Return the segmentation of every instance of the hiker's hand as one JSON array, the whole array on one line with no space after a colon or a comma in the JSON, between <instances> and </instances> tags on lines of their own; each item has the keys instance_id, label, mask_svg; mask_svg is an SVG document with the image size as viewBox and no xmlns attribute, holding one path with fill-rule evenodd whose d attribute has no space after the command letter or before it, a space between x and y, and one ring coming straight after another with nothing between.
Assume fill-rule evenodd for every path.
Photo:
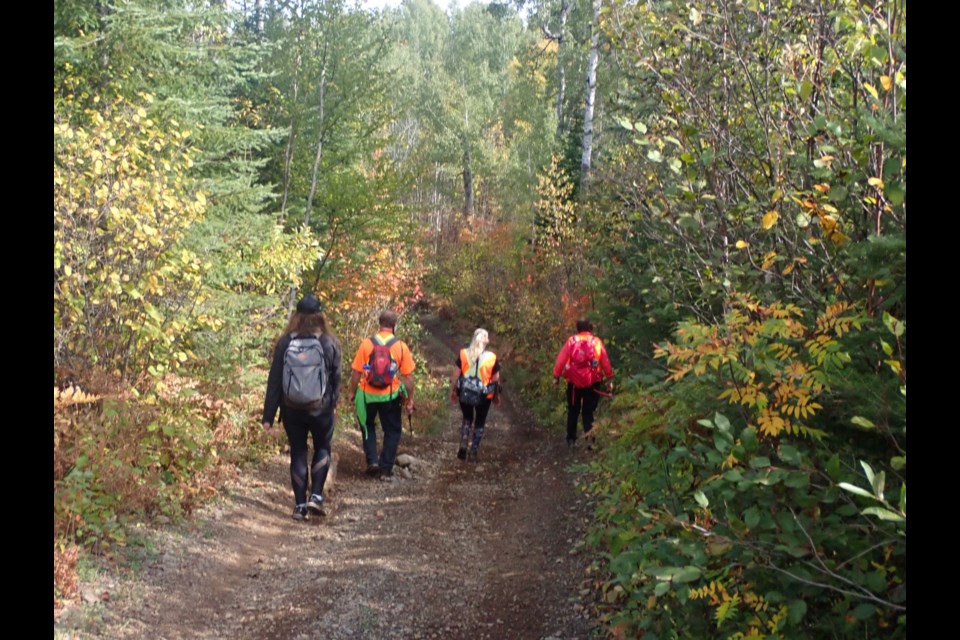
<instances>
[{"instance_id":1,"label":"hiker's hand","mask_svg":"<svg viewBox=\"0 0 960 640\"><path fill-rule=\"evenodd\" d=\"M268 422L263 422L262 425L263 429L269 433L273 433L273 427L272 423Z\"/></svg>"},{"instance_id":2,"label":"hiker's hand","mask_svg":"<svg viewBox=\"0 0 960 640\"><path fill-rule=\"evenodd\" d=\"M559 377L554 377L553 381L553 385L556 386L559 384Z\"/></svg>"},{"instance_id":3,"label":"hiker's hand","mask_svg":"<svg viewBox=\"0 0 960 640\"><path fill-rule=\"evenodd\" d=\"M408 400L406 406L408 415L412 415L414 411L414 402L412 398Z\"/></svg>"},{"instance_id":4,"label":"hiker's hand","mask_svg":"<svg viewBox=\"0 0 960 640\"><path fill-rule=\"evenodd\" d=\"M456 404L458 400L458 396L455 390L450 392L450 400L451 404Z\"/></svg>"},{"instance_id":5,"label":"hiker's hand","mask_svg":"<svg viewBox=\"0 0 960 640\"><path fill-rule=\"evenodd\" d=\"M607 384L607 391L611 393L613 392L614 386L613 382L611 381L610 380Z\"/></svg>"}]
</instances>

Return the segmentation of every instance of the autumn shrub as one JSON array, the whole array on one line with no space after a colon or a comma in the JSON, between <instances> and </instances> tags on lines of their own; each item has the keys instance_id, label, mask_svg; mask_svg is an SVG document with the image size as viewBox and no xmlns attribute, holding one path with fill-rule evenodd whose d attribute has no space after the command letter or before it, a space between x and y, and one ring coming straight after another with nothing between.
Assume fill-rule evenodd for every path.
<instances>
[{"instance_id":1,"label":"autumn shrub","mask_svg":"<svg viewBox=\"0 0 960 640\"><path fill-rule=\"evenodd\" d=\"M868 320L846 304L833 305L813 319L790 305L765 305L745 296L732 298L724 325L712 326L684 322L658 355L668 361L672 385L620 396L612 428L620 433L594 468L589 490L597 501L597 524L589 539L606 560L598 566L602 613L614 634L623 637L659 636L700 638L905 636L906 589L906 509L905 440L898 456L879 455L857 442L834 438L836 413L825 420L822 402L851 365L850 340ZM870 417L847 414L846 421L865 431L875 428ZM905 362L893 356L884 377L902 370ZM889 334L903 336L902 323L887 319ZM887 486L886 477L898 478L896 486ZM718 398L729 405L726 410L716 405Z\"/></svg>"}]
</instances>

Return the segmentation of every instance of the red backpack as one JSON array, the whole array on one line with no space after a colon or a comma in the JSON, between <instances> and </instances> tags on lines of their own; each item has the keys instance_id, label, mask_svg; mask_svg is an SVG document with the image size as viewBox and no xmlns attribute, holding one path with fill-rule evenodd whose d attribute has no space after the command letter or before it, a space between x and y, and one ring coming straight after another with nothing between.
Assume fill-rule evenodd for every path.
<instances>
[{"instance_id":1,"label":"red backpack","mask_svg":"<svg viewBox=\"0 0 960 640\"><path fill-rule=\"evenodd\" d=\"M377 336L372 336L373 349L369 358L368 363L365 367L366 381L370 387L378 389L386 389L391 388L397 373L398 366L391 353L390 348L398 339L395 335L381 345Z\"/></svg>"},{"instance_id":2,"label":"red backpack","mask_svg":"<svg viewBox=\"0 0 960 640\"><path fill-rule=\"evenodd\" d=\"M591 387L595 381L594 373L599 364L597 357L596 344L596 336L591 336L586 339L570 338L573 342L570 351L569 362L565 378L577 388L584 388Z\"/></svg>"}]
</instances>

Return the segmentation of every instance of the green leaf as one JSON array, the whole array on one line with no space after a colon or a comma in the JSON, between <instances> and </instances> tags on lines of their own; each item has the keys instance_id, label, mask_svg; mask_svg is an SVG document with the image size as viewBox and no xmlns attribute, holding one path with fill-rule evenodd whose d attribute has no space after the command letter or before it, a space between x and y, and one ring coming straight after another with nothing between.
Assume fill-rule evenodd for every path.
<instances>
[{"instance_id":1,"label":"green leaf","mask_svg":"<svg viewBox=\"0 0 960 640\"><path fill-rule=\"evenodd\" d=\"M743 475L739 470L735 469L731 469L724 473L724 479L730 482L738 482L743 479Z\"/></svg>"},{"instance_id":2,"label":"green leaf","mask_svg":"<svg viewBox=\"0 0 960 640\"><path fill-rule=\"evenodd\" d=\"M883 499L885 484L885 471L879 471L874 477L872 483L872 487L874 490L875 496L879 499Z\"/></svg>"},{"instance_id":3,"label":"green leaf","mask_svg":"<svg viewBox=\"0 0 960 640\"><path fill-rule=\"evenodd\" d=\"M765 456L756 456L758 457L751 458L749 462L749 466L754 469L765 468L770 466L770 459Z\"/></svg>"},{"instance_id":4,"label":"green leaf","mask_svg":"<svg viewBox=\"0 0 960 640\"><path fill-rule=\"evenodd\" d=\"M845 482L841 482L838 486L843 489L847 491L855 494L873 499L874 495L867 491L855 485L850 484Z\"/></svg>"},{"instance_id":5,"label":"green leaf","mask_svg":"<svg viewBox=\"0 0 960 640\"><path fill-rule=\"evenodd\" d=\"M891 356L893 351L891 346L885 341L881 339L881 345L882 349L887 356Z\"/></svg>"},{"instance_id":6,"label":"green leaf","mask_svg":"<svg viewBox=\"0 0 960 640\"><path fill-rule=\"evenodd\" d=\"M834 454L827 462L825 468L827 473L830 478L836 480L840 476L841 470L840 460L839 455Z\"/></svg>"},{"instance_id":7,"label":"green leaf","mask_svg":"<svg viewBox=\"0 0 960 640\"><path fill-rule=\"evenodd\" d=\"M709 504L709 500L702 491L698 490L694 492L694 497L697 503L703 508L707 508Z\"/></svg>"},{"instance_id":8,"label":"green leaf","mask_svg":"<svg viewBox=\"0 0 960 640\"><path fill-rule=\"evenodd\" d=\"M780 459L786 463L795 465L800 464L800 454L797 448L790 445L781 445L778 452Z\"/></svg>"},{"instance_id":9,"label":"green leaf","mask_svg":"<svg viewBox=\"0 0 960 640\"><path fill-rule=\"evenodd\" d=\"M871 466L865 461L861 460L860 463L863 469L869 482L872 486L874 482L874 478L875 474Z\"/></svg>"},{"instance_id":10,"label":"green leaf","mask_svg":"<svg viewBox=\"0 0 960 640\"><path fill-rule=\"evenodd\" d=\"M806 473L800 472L793 472L789 474L784 482L785 485L791 488L804 488L809 486L809 477Z\"/></svg>"},{"instance_id":11,"label":"green leaf","mask_svg":"<svg viewBox=\"0 0 960 640\"><path fill-rule=\"evenodd\" d=\"M750 507L744 511L744 521L747 527L751 529L755 528L759 524L760 520L760 513L757 507Z\"/></svg>"},{"instance_id":12,"label":"green leaf","mask_svg":"<svg viewBox=\"0 0 960 640\"><path fill-rule=\"evenodd\" d=\"M895 318L892 315L885 311L883 314L883 321L888 330L897 337L902 336L905 330L905 321L902 321Z\"/></svg>"},{"instance_id":13,"label":"green leaf","mask_svg":"<svg viewBox=\"0 0 960 640\"><path fill-rule=\"evenodd\" d=\"M667 593L670 589L670 582L660 582L655 585L654 591L654 595L659 597Z\"/></svg>"},{"instance_id":14,"label":"green leaf","mask_svg":"<svg viewBox=\"0 0 960 640\"><path fill-rule=\"evenodd\" d=\"M809 98L812 93L812 83L808 80L803 80L800 87L800 92L801 98L805 100Z\"/></svg>"},{"instance_id":15,"label":"green leaf","mask_svg":"<svg viewBox=\"0 0 960 640\"><path fill-rule=\"evenodd\" d=\"M682 168L682 162L677 158L670 158L667 163L669 168L675 173L679 174Z\"/></svg>"},{"instance_id":16,"label":"green leaf","mask_svg":"<svg viewBox=\"0 0 960 640\"><path fill-rule=\"evenodd\" d=\"M865 515L873 515L885 521L904 522L905 518L897 513L881 507L870 507L863 510L861 513Z\"/></svg>"},{"instance_id":17,"label":"green leaf","mask_svg":"<svg viewBox=\"0 0 960 640\"><path fill-rule=\"evenodd\" d=\"M694 581L700 578L702 573L700 568L690 565L677 570L672 579L673 582L678 583L685 583Z\"/></svg>"},{"instance_id":18,"label":"green leaf","mask_svg":"<svg viewBox=\"0 0 960 640\"><path fill-rule=\"evenodd\" d=\"M861 604L852 611L852 616L858 620L865 620L873 616L876 611L876 607L869 604Z\"/></svg>"},{"instance_id":19,"label":"green leaf","mask_svg":"<svg viewBox=\"0 0 960 640\"><path fill-rule=\"evenodd\" d=\"M796 600L789 603L789 608L788 619L791 625L798 625L804 617L807 611L807 604L802 600Z\"/></svg>"},{"instance_id":20,"label":"green leaf","mask_svg":"<svg viewBox=\"0 0 960 640\"><path fill-rule=\"evenodd\" d=\"M647 158L653 162L658 163L662 162L663 158L659 150L651 149L647 154Z\"/></svg>"},{"instance_id":21,"label":"green leaf","mask_svg":"<svg viewBox=\"0 0 960 640\"><path fill-rule=\"evenodd\" d=\"M173 425L168 423L163 425L161 429L163 434L171 438L175 433L175 429Z\"/></svg>"},{"instance_id":22,"label":"green leaf","mask_svg":"<svg viewBox=\"0 0 960 640\"><path fill-rule=\"evenodd\" d=\"M697 420L697 424L699 424L707 428L711 429L715 428L713 422L708 419L699 419L701 420Z\"/></svg>"},{"instance_id":23,"label":"green leaf","mask_svg":"<svg viewBox=\"0 0 960 640\"><path fill-rule=\"evenodd\" d=\"M890 461L891 467L895 470L899 470L903 469L906 465L906 460L905 456L894 456Z\"/></svg>"},{"instance_id":24,"label":"green leaf","mask_svg":"<svg viewBox=\"0 0 960 640\"><path fill-rule=\"evenodd\" d=\"M872 429L876 426L869 420L861 416L856 416L851 419L851 423L866 429Z\"/></svg>"},{"instance_id":25,"label":"green leaf","mask_svg":"<svg viewBox=\"0 0 960 640\"><path fill-rule=\"evenodd\" d=\"M893 206L898 206L904 203L905 199L905 186L900 182L892 182L894 183L887 184L884 189L884 194Z\"/></svg>"},{"instance_id":26,"label":"green leaf","mask_svg":"<svg viewBox=\"0 0 960 640\"><path fill-rule=\"evenodd\" d=\"M728 418L724 415L717 412L714 417L714 422L719 430L726 432L729 432L731 425Z\"/></svg>"},{"instance_id":27,"label":"green leaf","mask_svg":"<svg viewBox=\"0 0 960 640\"><path fill-rule=\"evenodd\" d=\"M709 148L704 149L701 155L701 159L704 165L710 166L714 162L715 156L715 152L713 148L707 147Z\"/></svg>"}]
</instances>

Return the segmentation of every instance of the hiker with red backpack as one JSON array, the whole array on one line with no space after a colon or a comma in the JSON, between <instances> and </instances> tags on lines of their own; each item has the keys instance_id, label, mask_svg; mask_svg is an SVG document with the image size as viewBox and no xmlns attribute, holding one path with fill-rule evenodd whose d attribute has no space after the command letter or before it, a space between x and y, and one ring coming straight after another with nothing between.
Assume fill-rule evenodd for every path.
<instances>
[{"instance_id":1,"label":"hiker with red backpack","mask_svg":"<svg viewBox=\"0 0 960 640\"><path fill-rule=\"evenodd\" d=\"M323 496L323 489L331 466L335 411L339 397L342 354L339 342L329 331L319 298L310 293L299 301L284 331L275 344L271 368L269 372L261 424L268 433L273 431L273 424L279 408L280 418L289 441L291 481L295 500L293 518L300 521L308 519L309 514L324 516L327 512ZM314 452L310 468L311 494L308 500L307 433L312 436Z\"/></svg>"},{"instance_id":2,"label":"hiker with red backpack","mask_svg":"<svg viewBox=\"0 0 960 640\"><path fill-rule=\"evenodd\" d=\"M353 361L350 383L350 399L355 405L367 465L366 470L367 474L385 481L393 481L393 469L402 432L402 417L404 405L409 416L414 412L414 388L413 373L415 366L409 347L394 334L399 314L390 310L385 310L380 314L378 333L362 341ZM383 431L382 447L378 456L376 427L377 416Z\"/></svg>"},{"instance_id":3,"label":"hiker with red backpack","mask_svg":"<svg viewBox=\"0 0 960 640\"><path fill-rule=\"evenodd\" d=\"M553 373L554 385L558 384L561 376L567 380L567 397L568 407L566 440L569 447L575 447L577 439L577 424L581 412L583 416L584 439L592 444L593 436L590 432L593 426L594 414L601 395L607 395L613 391L613 371L603 342L593 334L593 324L589 320L579 319L576 324L577 334L568 338L557 357ZM606 393L602 390L606 381Z\"/></svg>"},{"instance_id":4,"label":"hiker with red backpack","mask_svg":"<svg viewBox=\"0 0 960 640\"><path fill-rule=\"evenodd\" d=\"M500 366L496 354L486 349L489 342L488 332L484 329L479 328L474 331L470 345L461 349L456 361L456 369L452 375L450 397L451 403L459 403L462 414L461 437L457 457L462 460L477 462L478 450L484 434L486 419L492 403L499 406L500 398L499 394Z\"/></svg>"}]
</instances>

